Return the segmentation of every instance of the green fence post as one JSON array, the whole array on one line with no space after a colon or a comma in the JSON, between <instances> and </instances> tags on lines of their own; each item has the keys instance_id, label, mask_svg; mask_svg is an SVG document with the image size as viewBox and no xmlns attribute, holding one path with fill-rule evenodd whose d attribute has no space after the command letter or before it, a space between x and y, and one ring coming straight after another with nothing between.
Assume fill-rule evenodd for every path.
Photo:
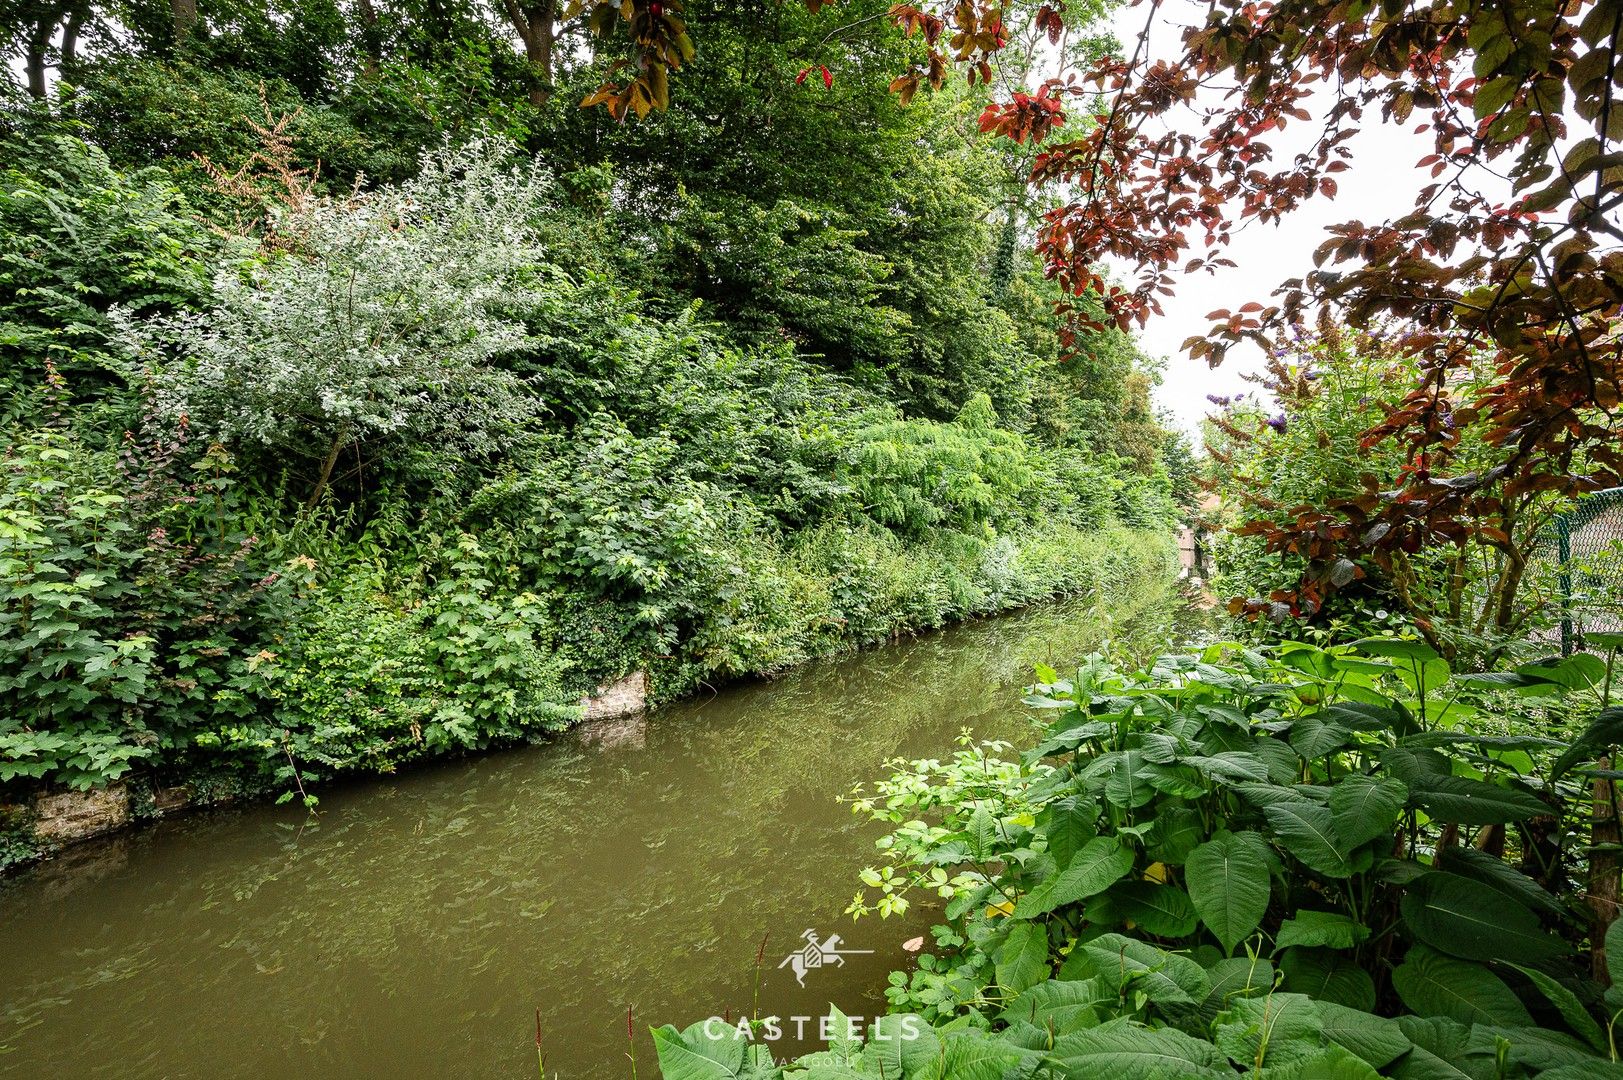
<instances>
[{"instance_id":1,"label":"green fence post","mask_svg":"<svg viewBox=\"0 0 1623 1080\"><path fill-rule=\"evenodd\" d=\"M1572 596L1570 526L1568 517L1565 513L1556 515L1559 566L1558 585L1561 596L1562 611L1561 630L1561 652L1564 657L1571 655L1573 643Z\"/></svg>"}]
</instances>

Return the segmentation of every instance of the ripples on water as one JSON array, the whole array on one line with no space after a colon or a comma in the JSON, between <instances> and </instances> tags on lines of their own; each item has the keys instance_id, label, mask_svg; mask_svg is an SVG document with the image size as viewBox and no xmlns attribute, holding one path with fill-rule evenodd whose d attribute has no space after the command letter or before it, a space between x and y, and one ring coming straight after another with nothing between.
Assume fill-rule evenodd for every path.
<instances>
[{"instance_id":1,"label":"ripples on water","mask_svg":"<svg viewBox=\"0 0 1623 1080\"><path fill-rule=\"evenodd\" d=\"M964 726L982 737L1021 737L1028 727L1019 692L1037 661L1062 669L1103 644L1142 657L1192 633L1188 610L1169 592L1111 614L1084 600L1062 603L816 664L771 681L742 684L629 721L586 727L550 742L325 790L315 825L294 807L253 806L186 817L76 849L0 887L0 1076L303 1077L535 1076L533 1009L541 1007L550 1071L565 1077L627 1077L625 1007L635 1007L641 1075L656 1075L646 1025L749 1012L754 957L763 934L770 935L760 997L763 1013L822 1015L831 1001L853 1016L882 1012L885 974L908 963L899 943L925 930L927 915L853 923L843 914L880 829L856 819L836 797L880 776L889 757L945 757ZM796 979L778 966L808 928L842 934L846 948L874 950Z\"/></svg>"}]
</instances>

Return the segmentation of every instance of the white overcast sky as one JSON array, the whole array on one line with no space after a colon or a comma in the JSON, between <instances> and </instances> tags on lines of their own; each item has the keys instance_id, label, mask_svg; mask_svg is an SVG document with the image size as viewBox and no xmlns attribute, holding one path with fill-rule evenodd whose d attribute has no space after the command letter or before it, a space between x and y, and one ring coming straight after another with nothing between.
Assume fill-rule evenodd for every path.
<instances>
[{"instance_id":1,"label":"white overcast sky","mask_svg":"<svg viewBox=\"0 0 1623 1080\"><path fill-rule=\"evenodd\" d=\"M1205 362L1192 360L1179 349L1184 339L1207 329L1206 313L1219 308L1233 309L1248 301L1266 302L1279 283L1312 269L1312 251L1327 238L1325 227L1354 219L1370 223L1400 216L1412 208L1414 193L1430 179L1429 170L1417 171L1415 162L1432 151L1431 136L1411 130L1424 117L1418 109L1407 127L1383 123L1377 111L1366 111L1363 131L1349 144L1354 153L1349 170L1337 176L1338 193L1335 199L1312 198L1279 226L1250 224L1222 253L1238 265L1209 277L1202 273L1177 278L1175 297L1163 298L1164 315L1152 318L1139 336L1146 353L1167 357L1164 383L1157 391L1158 402L1172 412L1181 426L1197 437L1199 421L1211 408L1207 394L1228 395L1251 389L1240 377L1261 367L1262 352L1253 346L1236 347L1220 367L1212 371ZM1205 5L1166 0L1151 39L1151 56L1176 56L1180 30L1172 23L1186 12L1199 19ZM1116 35L1130 53L1147 17L1144 7L1123 7L1114 16ZM1292 135L1310 136L1322 114L1309 102L1316 123L1298 125L1268 140L1285 162L1297 144Z\"/></svg>"}]
</instances>

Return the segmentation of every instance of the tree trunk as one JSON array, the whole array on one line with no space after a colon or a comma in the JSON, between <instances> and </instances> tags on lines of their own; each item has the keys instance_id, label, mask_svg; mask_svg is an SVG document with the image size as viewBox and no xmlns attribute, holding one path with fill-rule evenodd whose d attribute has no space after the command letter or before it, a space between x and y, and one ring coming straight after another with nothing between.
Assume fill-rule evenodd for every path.
<instances>
[{"instance_id":1,"label":"tree trunk","mask_svg":"<svg viewBox=\"0 0 1623 1080\"><path fill-rule=\"evenodd\" d=\"M1591 915L1592 975L1604 984L1608 981L1605 945L1606 931L1618 915L1620 892L1620 853L1616 848L1623 840L1623 832L1618 819L1615 782L1608 778L1598 778L1593 781L1593 799L1588 898ZM1602 759L1598 766L1605 770L1611 768L1610 759Z\"/></svg>"},{"instance_id":2,"label":"tree trunk","mask_svg":"<svg viewBox=\"0 0 1623 1080\"><path fill-rule=\"evenodd\" d=\"M317 483L306 504L306 510L313 510L319 503L328 486L339 456L347 440L347 429L340 431L335 435L323 462Z\"/></svg>"},{"instance_id":3,"label":"tree trunk","mask_svg":"<svg viewBox=\"0 0 1623 1080\"><path fill-rule=\"evenodd\" d=\"M174 41L177 49L190 41L198 20L198 12L196 0L170 0Z\"/></svg>"},{"instance_id":4,"label":"tree trunk","mask_svg":"<svg viewBox=\"0 0 1623 1080\"><path fill-rule=\"evenodd\" d=\"M529 100L536 107L544 106L550 98L554 89L553 50L556 37L556 29L554 24L555 0L543 0L539 3L521 3L517 0L503 0L503 6L511 24L523 43L529 68Z\"/></svg>"},{"instance_id":5,"label":"tree trunk","mask_svg":"<svg viewBox=\"0 0 1623 1080\"><path fill-rule=\"evenodd\" d=\"M377 11L371 0L357 0L356 10L360 26L360 33L364 59L363 72L368 78L377 76L382 57L382 42Z\"/></svg>"},{"instance_id":6,"label":"tree trunk","mask_svg":"<svg viewBox=\"0 0 1623 1080\"><path fill-rule=\"evenodd\" d=\"M76 57L77 43L84 25L90 15L88 4L80 3L71 10L64 30L60 54L60 65L65 69L72 65Z\"/></svg>"},{"instance_id":7,"label":"tree trunk","mask_svg":"<svg viewBox=\"0 0 1623 1080\"><path fill-rule=\"evenodd\" d=\"M31 96L38 100L44 100L47 95L46 72L50 40L54 33L60 14L58 9L52 8L40 14L40 20L33 28L25 45L25 68L28 90Z\"/></svg>"}]
</instances>

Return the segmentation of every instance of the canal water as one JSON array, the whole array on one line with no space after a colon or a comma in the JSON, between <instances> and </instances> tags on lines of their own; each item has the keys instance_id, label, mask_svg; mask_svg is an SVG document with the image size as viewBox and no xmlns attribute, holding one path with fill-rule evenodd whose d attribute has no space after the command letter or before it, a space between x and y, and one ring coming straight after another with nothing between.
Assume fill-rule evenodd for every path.
<instances>
[{"instance_id":1,"label":"canal water","mask_svg":"<svg viewBox=\"0 0 1623 1080\"><path fill-rule=\"evenodd\" d=\"M982 737L1025 737L1030 723L1019 699L1037 661L1062 669L1096 648L1144 656L1187 633L1186 610L1172 591L1123 603L1066 602L812 665L774 680L741 684L631 720L583 727L547 743L324 790L317 818L291 806L256 805L190 816L82 847L0 885L0 1077L536 1077L535 1016L539 1009L549 1077L629 1077L633 1045L641 1077L657 1075L647 1025L750 1012L763 936L759 1010L784 1017L824 1015L832 1002L853 1017L880 1013L887 973L910 963L902 943L928 929L929 912L884 921L843 915L881 829L854 816L839 797L883 775L891 757L947 757L962 728ZM807 932L839 954L797 976L789 956L808 947ZM813 1030L777 1043L779 1057L817 1047Z\"/></svg>"}]
</instances>

